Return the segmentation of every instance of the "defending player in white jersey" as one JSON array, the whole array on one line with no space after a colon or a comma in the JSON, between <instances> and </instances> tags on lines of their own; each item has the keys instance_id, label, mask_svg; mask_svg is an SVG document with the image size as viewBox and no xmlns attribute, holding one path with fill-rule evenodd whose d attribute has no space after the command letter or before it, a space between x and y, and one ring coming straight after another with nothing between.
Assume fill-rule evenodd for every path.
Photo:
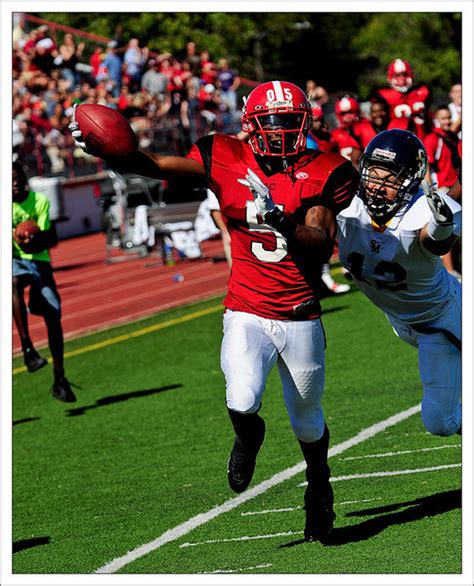
<instances>
[{"instance_id":1,"label":"defending player in white jersey","mask_svg":"<svg viewBox=\"0 0 474 586\"><path fill-rule=\"evenodd\" d=\"M429 433L447 436L461 432L461 286L444 268L440 256L448 252L460 233L461 209L457 202L430 189L424 179L427 167L427 157L423 144L415 135L405 130L393 129L378 134L368 145L360 161L361 183L359 192L350 205L337 216L340 259L364 294L377 306L384 311L398 336L418 349L420 377L423 385L422 420Z\"/></svg>"}]
</instances>

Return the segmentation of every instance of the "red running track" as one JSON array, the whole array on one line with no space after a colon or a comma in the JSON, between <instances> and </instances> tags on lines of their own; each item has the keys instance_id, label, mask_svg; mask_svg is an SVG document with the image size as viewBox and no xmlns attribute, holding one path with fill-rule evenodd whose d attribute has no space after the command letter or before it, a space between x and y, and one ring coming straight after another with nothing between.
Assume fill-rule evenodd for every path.
<instances>
[{"instance_id":1,"label":"red running track","mask_svg":"<svg viewBox=\"0 0 474 586\"><path fill-rule=\"evenodd\" d=\"M175 265L169 266L162 263L161 258L154 253L146 258L135 258L131 255L122 262L106 263L105 236L101 233L61 241L51 252L55 278L62 300L62 323L66 339L142 318L164 310L225 293L228 279L228 266L223 257L222 243L220 239L206 241L202 243L203 257L198 260L177 260ZM37 347L47 345L46 329L42 317L29 315L29 325L31 338ZM19 353L21 346L15 326L13 332L13 353ZM183 280L175 281L173 277L178 277ZM220 262L212 262L213 258Z\"/></svg>"}]
</instances>

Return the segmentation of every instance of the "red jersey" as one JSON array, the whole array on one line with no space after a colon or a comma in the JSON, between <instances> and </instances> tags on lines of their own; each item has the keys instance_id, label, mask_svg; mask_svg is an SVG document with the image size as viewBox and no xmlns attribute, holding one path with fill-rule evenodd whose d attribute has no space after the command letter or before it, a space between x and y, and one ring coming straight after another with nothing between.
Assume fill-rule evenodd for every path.
<instances>
[{"instance_id":1,"label":"red jersey","mask_svg":"<svg viewBox=\"0 0 474 586\"><path fill-rule=\"evenodd\" d=\"M258 315L267 318L284 320L313 319L319 317L321 310L316 294L320 270L318 259L288 242L283 236L272 227L263 223L258 215L254 200L248 188L238 183L237 179L245 177L248 168L252 169L269 188L274 201L286 214L303 224L307 210L316 205L322 205L331 209L336 214L350 204L358 185L358 175L352 164L335 153L323 153L319 151L308 151L298 163L287 171L267 175L262 171L250 146L232 137L223 135L212 135L198 139L187 156L197 161L205 168L209 187L216 195L230 232L233 263L229 281L229 288L224 304L229 309Z\"/></svg>"},{"instance_id":2,"label":"red jersey","mask_svg":"<svg viewBox=\"0 0 474 586\"><path fill-rule=\"evenodd\" d=\"M355 138L359 144L359 149L364 150L372 138L376 136L377 132L369 121L365 119L355 122L352 128L352 134Z\"/></svg>"},{"instance_id":3,"label":"red jersey","mask_svg":"<svg viewBox=\"0 0 474 586\"><path fill-rule=\"evenodd\" d=\"M331 140L337 144L337 149L340 154L347 159L351 159L351 154L354 148L361 149L359 142L357 140L347 128L337 127L331 131Z\"/></svg>"},{"instance_id":4,"label":"red jersey","mask_svg":"<svg viewBox=\"0 0 474 586\"><path fill-rule=\"evenodd\" d=\"M428 163L436 175L436 180L438 187L452 187L458 178L458 174L453 161L453 157L457 155L459 157L458 143L457 139L450 138L440 129L436 128L425 138L424 143L428 157Z\"/></svg>"},{"instance_id":5,"label":"red jersey","mask_svg":"<svg viewBox=\"0 0 474 586\"><path fill-rule=\"evenodd\" d=\"M390 108L390 119L392 123L392 127L412 131L422 140L423 140L427 133L426 128L427 117L431 93L429 89L426 85L414 86L405 93L400 92L392 88L379 88L375 93L382 97L388 104Z\"/></svg>"}]
</instances>

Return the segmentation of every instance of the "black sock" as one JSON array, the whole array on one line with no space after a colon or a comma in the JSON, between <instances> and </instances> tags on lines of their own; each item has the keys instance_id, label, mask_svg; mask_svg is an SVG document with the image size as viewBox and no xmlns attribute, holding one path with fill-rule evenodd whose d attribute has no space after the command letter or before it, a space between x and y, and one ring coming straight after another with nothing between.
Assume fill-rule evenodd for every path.
<instances>
[{"instance_id":1,"label":"black sock","mask_svg":"<svg viewBox=\"0 0 474 586\"><path fill-rule=\"evenodd\" d=\"M24 353L28 350L32 350L33 349L33 345L30 339L24 339L26 340L21 340L21 344L23 353Z\"/></svg>"},{"instance_id":2,"label":"black sock","mask_svg":"<svg viewBox=\"0 0 474 586\"><path fill-rule=\"evenodd\" d=\"M54 369L54 379L57 380L64 378L65 372L63 368L59 369Z\"/></svg>"}]
</instances>

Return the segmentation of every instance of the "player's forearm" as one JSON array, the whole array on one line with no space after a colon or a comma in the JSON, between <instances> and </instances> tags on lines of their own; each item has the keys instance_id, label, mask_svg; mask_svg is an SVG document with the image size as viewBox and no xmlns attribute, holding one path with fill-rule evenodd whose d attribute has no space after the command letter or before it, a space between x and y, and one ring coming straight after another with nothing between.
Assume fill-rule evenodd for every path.
<instances>
[{"instance_id":1,"label":"player's forearm","mask_svg":"<svg viewBox=\"0 0 474 586\"><path fill-rule=\"evenodd\" d=\"M319 257L323 261L328 260L332 254L334 246L334 241L325 229L320 227L315 227L299 224L298 224L294 234L294 240L300 248L311 251Z\"/></svg>"},{"instance_id":2,"label":"player's forearm","mask_svg":"<svg viewBox=\"0 0 474 586\"><path fill-rule=\"evenodd\" d=\"M193 160L177 156L166 156L145 150L138 150L130 156L113 159L108 159L109 165L115 170L119 172L129 172L157 179L172 180L181 180L191 184L196 187L202 187L206 185L205 171L201 165Z\"/></svg>"},{"instance_id":3,"label":"player's forearm","mask_svg":"<svg viewBox=\"0 0 474 586\"><path fill-rule=\"evenodd\" d=\"M265 215L265 222L272 226L277 230L291 243L295 244L299 248L315 254L322 260L330 259L334 245L334 240L329 232L324 226L300 224L277 208Z\"/></svg>"}]
</instances>

